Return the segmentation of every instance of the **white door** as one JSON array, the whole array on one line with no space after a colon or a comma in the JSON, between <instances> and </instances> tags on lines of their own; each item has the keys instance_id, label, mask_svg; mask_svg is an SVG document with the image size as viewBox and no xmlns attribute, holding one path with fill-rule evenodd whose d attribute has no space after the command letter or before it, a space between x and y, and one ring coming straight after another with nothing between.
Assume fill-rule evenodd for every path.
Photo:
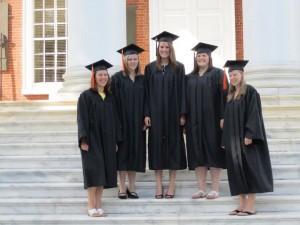
<instances>
[{"instance_id":1,"label":"white door","mask_svg":"<svg viewBox=\"0 0 300 225\"><path fill-rule=\"evenodd\" d=\"M187 74L193 69L193 51L190 50L199 42L203 42L213 44L219 46L212 56L214 66L222 67L227 59L235 59L235 23L234 0L150 0L149 4L150 8L150 38L165 30L180 36L180 38L174 41L174 45L176 53L177 60L185 64ZM151 61L155 59L155 42L150 40L150 55Z\"/></svg>"}]
</instances>

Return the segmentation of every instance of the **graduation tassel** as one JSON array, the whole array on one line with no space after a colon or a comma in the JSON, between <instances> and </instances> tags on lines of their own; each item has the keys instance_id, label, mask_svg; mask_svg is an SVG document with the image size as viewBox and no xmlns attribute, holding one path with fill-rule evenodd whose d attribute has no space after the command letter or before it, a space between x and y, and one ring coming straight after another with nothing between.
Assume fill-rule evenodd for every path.
<instances>
[{"instance_id":1,"label":"graduation tassel","mask_svg":"<svg viewBox=\"0 0 300 225\"><path fill-rule=\"evenodd\" d=\"M156 58L158 55L158 40L156 38Z\"/></svg>"},{"instance_id":2,"label":"graduation tassel","mask_svg":"<svg viewBox=\"0 0 300 225\"><path fill-rule=\"evenodd\" d=\"M226 90L227 88L227 77L226 72L224 67L223 70L224 68L223 79L223 90Z\"/></svg>"},{"instance_id":3,"label":"graduation tassel","mask_svg":"<svg viewBox=\"0 0 300 225\"><path fill-rule=\"evenodd\" d=\"M122 70L124 73L125 69L124 60L124 55L123 50L122 48L121 58L122 56L121 62L122 60Z\"/></svg>"},{"instance_id":4,"label":"graduation tassel","mask_svg":"<svg viewBox=\"0 0 300 225\"><path fill-rule=\"evenodd\" d=\"M94 71L94 67L92 64L92 70L91 83L91 88L94 89L95 87L95 82Z\"/></svg>"}]
</instances>

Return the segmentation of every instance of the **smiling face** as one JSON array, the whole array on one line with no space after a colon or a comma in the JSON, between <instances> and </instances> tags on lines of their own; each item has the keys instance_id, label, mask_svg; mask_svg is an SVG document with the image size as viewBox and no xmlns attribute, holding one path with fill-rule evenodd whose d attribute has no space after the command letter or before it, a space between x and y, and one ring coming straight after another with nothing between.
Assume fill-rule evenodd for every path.
<instances>
[{"instance_id":1,"label":"smiling face","mask_svg":"<svg viewBox=\"0 0 300 225\"><path fill-rule=\"evenodd\" d=\"M244 75L242 71L238 70L234 70L229 73L229 78L231 85L233 85L235 87L240 86L242 80Z\"/></svg>"},{"instance_id":2,"label":"smiling face","mask_svg":"<svg viewBox=\"0 0 300 225\"><path fill-rule=\"evenodd\" d=\"M159 42L158 50L159 54L162 59L169 59L170 55L170 46L168 42Z\"/></svg>"},{"instance_id":3,"label":"smiling face","mask_svg":"<svg viewBox=\"0 0 300 225\"><path fill-rule=\"evenodd\" d=\"M196 55L196 62L198 66L198 67L207 68L209 65L209 58L208 54L204 53L200 53Z\"/></svg>"},{"instance_id":4,"label":"smiling face","mask_svg":"<svg viewBox=\"0 0 300 225\"><path fill-rule=\"evenodd\" d=\"M135 71L138 66L139 61L138 59L138 55L136 54L129 54L131 55L127 55L126 57L127 67L130 71Z\"/></svg>"},{"instance_id":5,"label":"smiling face","mask_svg":"<svg viewBox=\"0 0 300 225\"><path fill-rule=\"evenodd\" d=\"M106 70L98 70L95 75L95 82L97 87L99 87L104 88L108 81L108 71Z\"/></svg>"}]
</instances>

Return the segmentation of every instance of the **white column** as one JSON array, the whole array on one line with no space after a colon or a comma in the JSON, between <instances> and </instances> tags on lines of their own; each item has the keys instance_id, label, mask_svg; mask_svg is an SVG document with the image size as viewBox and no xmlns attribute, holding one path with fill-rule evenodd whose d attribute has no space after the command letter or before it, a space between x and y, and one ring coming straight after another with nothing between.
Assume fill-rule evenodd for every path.
<instances>
[{"instance_id":1,"label":"white column","mask_svg":"<svg viewBox=\"0 0 300 225\"><path fill-rule=\"evenodd\" d=\"M64 81L63 86L56 95L50 96L50 99L72 100L77 99L80 93L89 87L91 72L84 67L84 66L99 60L103 58L115 66L109 70L110 75L121 68L121 56L115 51L126 45L126 0L87 0L76 0L74 1L68 1L68 68L63 76Z\"/></svg>"},{"instance_id":2,"label":"white column","mask_svg":"<svg viewBox=\"0 0 300 225\"><path fill-rule=\"evenodd\" d=\"M259 89L266 95L291 95L300 94L300 35L300 0L243 0L244 32L244 47L245 59L249 59L250 61L246 68L247 74L247 79L248 83L252 84Z\"/></svg>"}]
</instances>

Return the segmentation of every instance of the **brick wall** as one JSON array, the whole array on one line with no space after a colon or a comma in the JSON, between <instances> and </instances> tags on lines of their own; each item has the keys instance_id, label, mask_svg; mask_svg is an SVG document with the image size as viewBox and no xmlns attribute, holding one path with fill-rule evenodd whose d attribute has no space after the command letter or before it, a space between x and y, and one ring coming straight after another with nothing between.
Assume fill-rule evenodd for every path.
<instances>
[{"instance_id":1,"label":"brick wall","mask_svg":"<svg viewBox=\"0 0 300 225\"><path fill-rule=\"evenodd\" d=\"M8 0L9 8L9 22L8 26L9 32L9 40L9 59L8 70L2 72L2 100L5 101L28 100L44 99L48 99L48 95L35 95L25 96L21 94L22 84L22 68L23 38L23 29L22 25L23 19L23 13L22 9L23 5L23 0Z\"/></svg>"},{"instance_id":2,"label":"brick wall","mask_svg":"<svg viewBox=\"0 0 300 225\"><path fill-rule=\"evenodd\" d=\"M236 37L236 59L244 59L244 52L243 33L243 15L242 0L235 0L235 19Z\"/></svg>"},{"instance_id":3,"label":"brick wall","mask_svg":"<svg viewBox=\"0 0 300 225\"><path fill-rule=\"evenodd\" d=\"M142 65L142 72L144 72L144 69L145 65L149 63L150 56L149 53L149 0L126 0L126 4L129 5L135 6L137 7L136 16L136 44L146 50L145 51L139 55Z\"/></svg>"}]
</instances>

